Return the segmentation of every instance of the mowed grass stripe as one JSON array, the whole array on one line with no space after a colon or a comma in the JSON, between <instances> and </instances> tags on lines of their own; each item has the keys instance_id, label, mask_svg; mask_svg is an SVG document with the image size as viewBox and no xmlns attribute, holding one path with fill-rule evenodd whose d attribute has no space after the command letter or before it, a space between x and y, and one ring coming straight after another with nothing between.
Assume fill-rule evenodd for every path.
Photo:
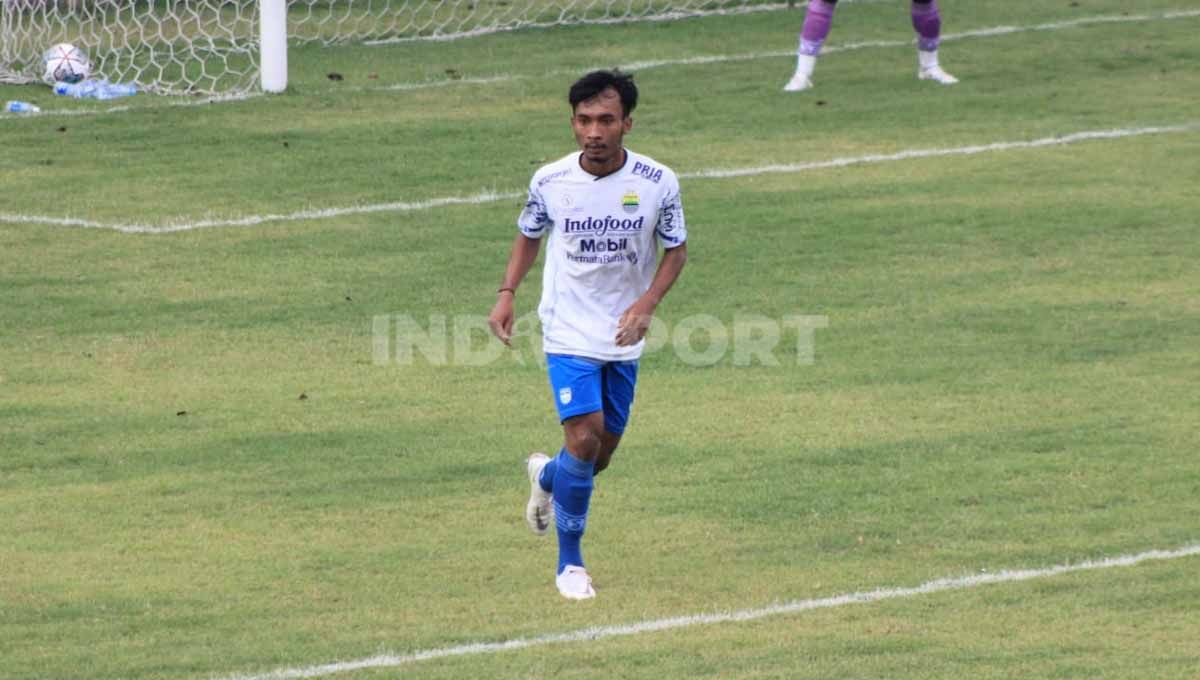
<instances>
[{"instance_id":1,"label":"mowed grass stripe","mask_svg":"<svg viewBox=\"0 0 1200 680\"><path fill-rule=\"evenodd\" d=\"M1084 131L1053 137L1022 141L995 142L954 148L913 149L887 154L874 154L795 164L777 164L746 168L711 169L681 172L680 179L716 179L786 173L796 173L868 164L885 163L951 156L960 156L1067 145L1084 142L1150 135L1188 133L1200 130L1200 121L1176 125ZM129 234L166 234L210 228L255 226L266 223L321 220L361 214L430 210L446 207L507 201L519 198L524 194L513 192L483 192L476 195L441 197L409 202L395 202L380 204L309 209L287 214L252 215L222 220L170 223L159 225L129 224L110 224L75 218L0 213L0 221L16 224L35 224L108 230Z\"/></svg>"}]
</instances>

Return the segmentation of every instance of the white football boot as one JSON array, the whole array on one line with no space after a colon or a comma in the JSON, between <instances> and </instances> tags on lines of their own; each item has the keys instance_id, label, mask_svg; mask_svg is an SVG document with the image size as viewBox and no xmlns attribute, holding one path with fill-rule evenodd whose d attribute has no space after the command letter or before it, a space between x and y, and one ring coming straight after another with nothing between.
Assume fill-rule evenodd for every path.
<instances>
[{"instance_id":1,"label":"white football boot","mask_svg":"<svg viewBox=\"0 0 1200 680\"><path fill-rule=\"evenodd\" d=\"M959 80L942 69L938 62L937 51L924 51L918 50L919 63L918 80L932 80L943 85L951 85L959 82Z\"/></svg>"},{"instance_id":2,"label":"white football boot","mask_svg":"<svg viewBox=\"0 0 1200 680\"><path fill-rule=\"evenodd\" d=\"M945 71L939 66L936 65L932 67L919 69L918 78L921 80L931 80L944 85L950 85L958 83L958 79Z\"/></svg>"},{"instance_id":3,"label":"white football boot","mask_svg":"<svg viewBox=\"0 0 1200 680\"><path fill-rule=\"evenodd\" d=\"M573 600L581 600L593 598L597 595L592 586L591 579L587 572L582 566L568 565L556 578L556 586L563 597Z\"/></svg>"},{"instance_id":4,"label":"white football boot","mask_svg":"<svg viewBox=\"0 0 1200 680\"><path fill-rule=\"evenodd\" d=\"M813 85L811 78L815 65L816 57L808 55L798 55L798 61L797 68L794 74L787 84L783 88L785 92L797 92L811 89Z\"/></svg>"},{"instance_id":5,"label":"white football boot","mask_svg":"<svg viewBox=\"0 0 1200 680\"><path fill-rule=\"evenodd\" d=\"M810 89L814 86L808 75L796 72L783 89L786 92L798 92Z\"/></svg>"},{"instance_id":6,"label":"white football boot","mask_svg":"<svg viewBox=\"0 0 1200 680\"><path fill-rule=\"evenodd\" d=\"M531 487L530 495L525 512L526 520L532 532L537 535L544 535L555 520L553 511L551 494L543 490L538 480L544 467L551 459L544 453L537 452L531 454L527 460L527 472Z\"/></svg>"}]
</instances>

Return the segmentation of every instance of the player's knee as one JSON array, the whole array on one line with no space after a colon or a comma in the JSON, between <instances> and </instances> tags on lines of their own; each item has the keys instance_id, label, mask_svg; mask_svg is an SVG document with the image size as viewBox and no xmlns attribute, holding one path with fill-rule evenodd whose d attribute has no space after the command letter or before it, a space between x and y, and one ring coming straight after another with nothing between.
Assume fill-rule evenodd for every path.
<instances>
[{"instance_id":1,"label":"player's knee","mask_svg":"<svg viewBox=\"0 0 1200 680\"><path fill-rule=\"evenodd\" d=\"M595 464L595 471L597 474L608 467L612 457L616 450L620 441L621 435L610 432L606 423L606 428L601 437L601 448Z\"/></svg>"},{"instance_id":2,"label":"player's knee","mask_svg":"<svg viewBox=\"0 0 1200 680\"><path fill-rule=\"evenodd\" d=\"M569 433L567 445L570 452L583 460L596 461L601 451L601 439L599 433L590 429L580 428Z\"/></svg>"}]
</instances>

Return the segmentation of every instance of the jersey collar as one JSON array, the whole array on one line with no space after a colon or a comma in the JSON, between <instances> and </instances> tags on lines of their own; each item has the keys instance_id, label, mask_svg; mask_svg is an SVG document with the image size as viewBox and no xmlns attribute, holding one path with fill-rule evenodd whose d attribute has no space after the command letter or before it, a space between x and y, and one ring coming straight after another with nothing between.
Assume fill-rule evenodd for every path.
<instances>
[{"instance_id":1,"label":"jersey collar","mask_svg":"<svg viewBox=\"0 0 1200 680\"><path fill-rule=\"evenodd\" d=\"M600 176L594 175L583 168L581 163L583 151L576 152L575 165L579 172L595 181L599 181L608 178L621 174L629 165L632 153L627 148L623 147L622 149L625 155L624 163L619 168L608 174Z\"/></svg>"}]
</instances>

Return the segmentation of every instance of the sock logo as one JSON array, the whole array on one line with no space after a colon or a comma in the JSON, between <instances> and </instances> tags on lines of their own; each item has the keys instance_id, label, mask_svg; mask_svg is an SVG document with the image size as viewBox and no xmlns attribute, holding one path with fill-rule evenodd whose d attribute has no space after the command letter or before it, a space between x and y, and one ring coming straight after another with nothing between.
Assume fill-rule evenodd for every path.
<instances>
[{"instance_id":1,"label":"sock logo","mask_svg":"<svg viewBox=\"0 0 1200 680\"><path fill-rule=\"evenodd\" d=\"M562 504L558 502L554 502L554 506L557 528L567 533L582 534L586 529L587 514L586 511L580 514L573 514L565 510Z\"/></svg>"}]
</instances>

